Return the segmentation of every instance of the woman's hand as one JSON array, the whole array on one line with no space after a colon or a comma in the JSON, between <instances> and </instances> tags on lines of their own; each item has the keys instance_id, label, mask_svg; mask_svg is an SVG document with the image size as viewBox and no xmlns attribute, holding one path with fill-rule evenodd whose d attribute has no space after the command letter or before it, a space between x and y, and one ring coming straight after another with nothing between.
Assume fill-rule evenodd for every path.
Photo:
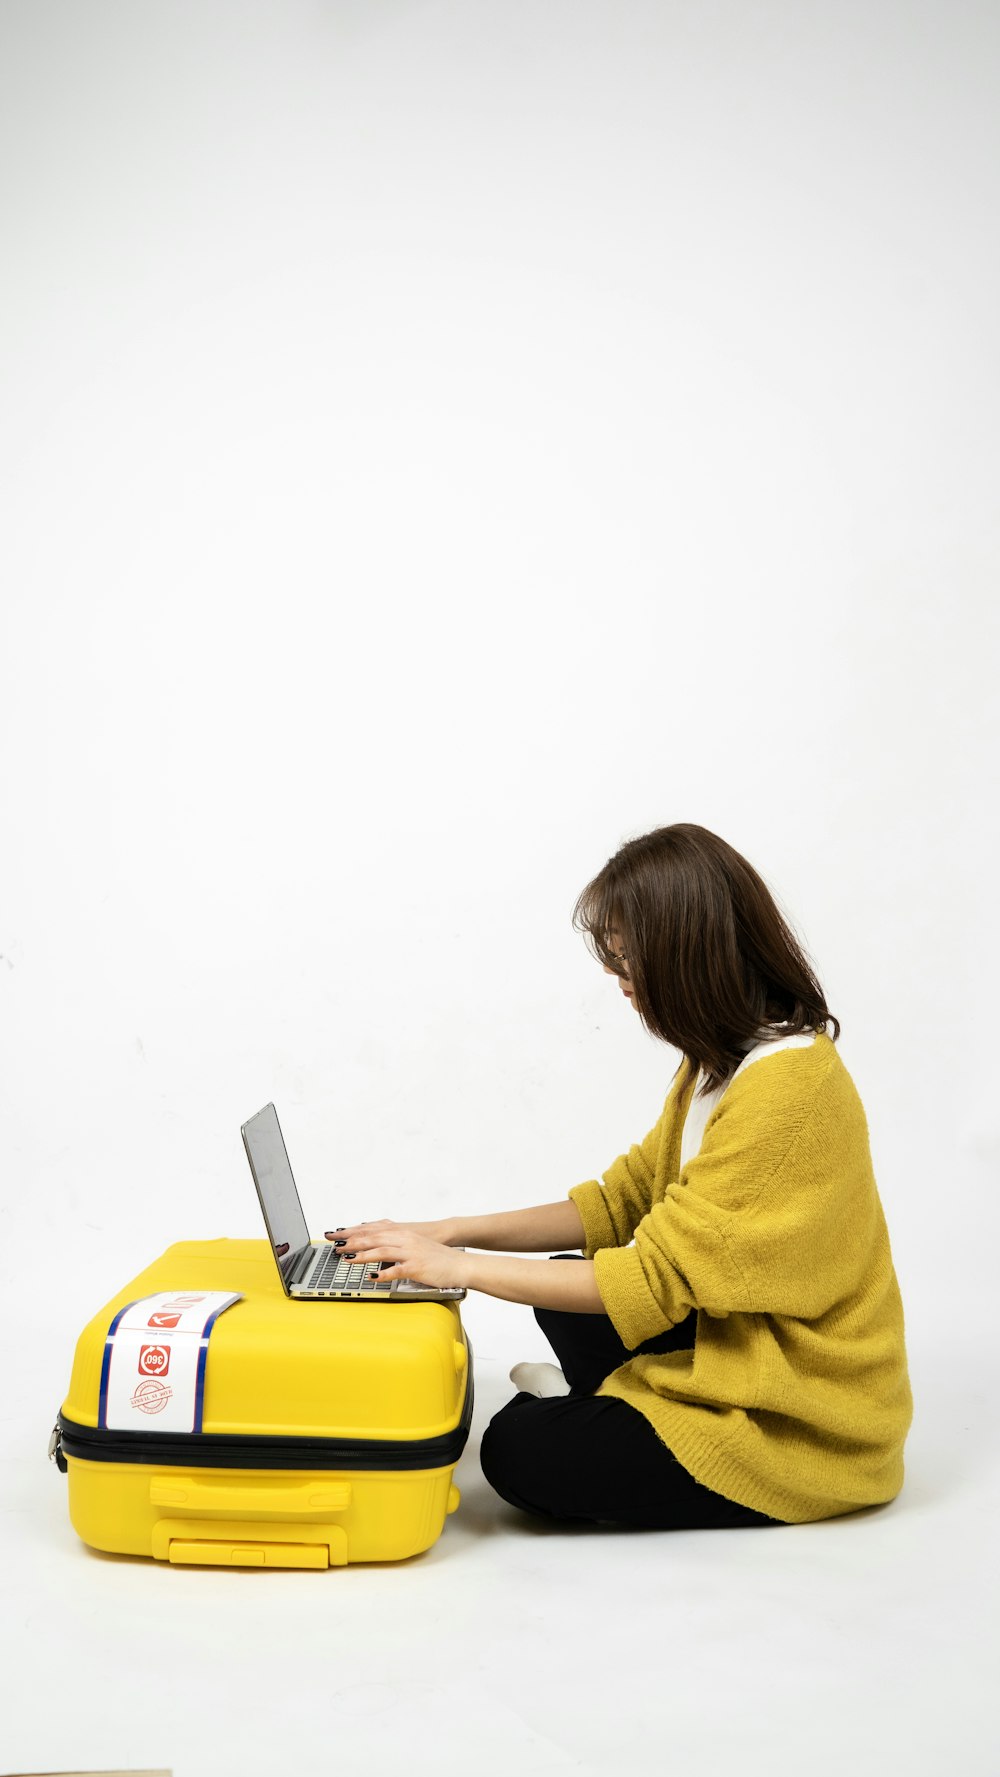
<instances>
[{"instance_id":1,"label":"woman's hand","mask_svg":"<svg viewBox=\"0 0 1000 1777\"><path fill-rule=\"evenodd\" d=\"M453 1240L454 1225L450 1220L398 1222L388 1219L351 1225L327 1232L325 1237L345 1252L354 1250L357 1239L374 1235L414 1233L443 1245L462 1244Z\"/></svg>"},{"instance_id":2,"label":"woman's hand","mask_svg":"<svg viewBox=\"0 0 1000 1777\"><path fill-rule=\"evenodd\" d=\"M451 1230L455 1225L447 1222L403 1224L385 1220L337 1229L333 1236L345 1258L386 1267L378 1272L380 1279L407 1278L436 1288L449 1287L478 1290L505 1300L536 1306L588 1313L607 1313L596 1285L592 1260L543 1260L515 1257L495 1257L489 1252L465 1252L426 1231Z\"/></svg>"},{"instance_id":3,"label":"woman's hand","mask_svg":"<svg viewBox=\"0 0 1000 1777\"><path fill-rule=\"evenodd\" d=\"M384 1222L338 1231L349 1238L342 1250L345 1257L379 1266L379 1281L405 1278L434 1287L466 1287L466 1255L422 1232L419 1225L412 1226Z\"/></svg>"}]
</instances>

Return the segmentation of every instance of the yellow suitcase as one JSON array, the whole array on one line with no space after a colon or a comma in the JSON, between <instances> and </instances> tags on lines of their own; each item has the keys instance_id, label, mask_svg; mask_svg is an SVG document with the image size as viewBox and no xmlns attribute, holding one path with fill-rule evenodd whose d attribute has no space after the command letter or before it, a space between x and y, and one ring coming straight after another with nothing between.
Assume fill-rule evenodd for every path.
<instances>
[{"instance_id":1,"label":"yellow suitcase","mask_svg":"<svg viewBox=\"0 0 1000 1777\"><path fill-rule=\"evenodd\" d=\"M101 1310L79 1336L68 1394L54 1429L50 1453L67 1476L71 1523L86 1544L101 1550L185 1564L312 1568L404 1559L430 1548L460 1500L451 1475L467 1441L472 1411L472 1364L456 1302L292 1301L284 1296L267 1241L221 1240L175 1244ZM241 1298L217 1317L204 1350L201 1430L188 1433L104 1429L99 1404L110 1328L126 1305L165 1291L238 1291Z\"/></svg>"}]
</instances>

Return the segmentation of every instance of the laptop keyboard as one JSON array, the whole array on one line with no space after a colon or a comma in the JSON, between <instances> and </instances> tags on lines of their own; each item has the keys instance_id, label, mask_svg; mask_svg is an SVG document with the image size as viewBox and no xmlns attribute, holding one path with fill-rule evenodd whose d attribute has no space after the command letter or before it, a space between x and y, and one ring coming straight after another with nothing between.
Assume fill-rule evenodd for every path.
<instances>
[{"instance_id":1,"label":"laptop keyboard","mask_svg":"<svg viewBox=\"0 0 1000 1777\"><path fill-rule=\"evenodd\" d=\"M380 1283L379 1279L369 1275L374 1267L380 1268L378 1261L350 1262L332 1246L306 1280L306 1287L334 1291L348 1289L353 1290L360 1289L361 1293L389 1295L392 1283Z\"/></svg>"}]
</instances>

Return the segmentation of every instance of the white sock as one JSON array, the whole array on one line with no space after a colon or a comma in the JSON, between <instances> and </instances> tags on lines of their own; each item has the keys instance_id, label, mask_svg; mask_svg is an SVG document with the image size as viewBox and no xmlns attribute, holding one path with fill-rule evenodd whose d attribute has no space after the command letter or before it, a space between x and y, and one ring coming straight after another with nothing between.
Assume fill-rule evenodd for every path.
<instances>
[{"instance_id":1,"label":"white sock","mask_svg":"<svg viewBox=\"0 0 1000 1777\"><path fill-rule=\"evenodd\" d=\"M526 1362L515 1365L510 1373L510 1379L520 1391L542 1398L565 1396L570 1393L570 1388L561 1369L548 1362Z\"/></svg>"}]
</instances>

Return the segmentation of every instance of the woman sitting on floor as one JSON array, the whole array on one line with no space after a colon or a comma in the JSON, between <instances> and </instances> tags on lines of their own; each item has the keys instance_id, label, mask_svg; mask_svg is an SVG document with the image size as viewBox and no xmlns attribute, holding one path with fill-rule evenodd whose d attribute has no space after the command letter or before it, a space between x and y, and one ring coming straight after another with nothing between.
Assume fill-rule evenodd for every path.
<instances>
[{"instance_id":1,"label":"woman sitting on floor","mask_svg":"<svg viewBox=\"0 0 1000 1777\"><path fill-rule=\"evenodd\" d=\"M651 1528L766 1525L823 1519L889 1501L903 1485L903 1445L912 1414L901 1301L872 1167L863 1105L835 1047L841 1030L802 951L758 873L725 842L699 826L674 824L625 843L580 896L573 919L651 1032L683 1055L656 1127L597 1179L573 1187L566 1200L513 1212L428 1222L360 1224L331 1236L351 1255L392 1263L382 1276L461 1286L533 1306L561 1366L521 1363L511 1372L520 1392L492 1419L481 1444L482 1469L499 1495L522 1510L552 1518ZM581 1248L550 1260L490 1255L547 1252Z\"/></svg>"}]
</instances>

